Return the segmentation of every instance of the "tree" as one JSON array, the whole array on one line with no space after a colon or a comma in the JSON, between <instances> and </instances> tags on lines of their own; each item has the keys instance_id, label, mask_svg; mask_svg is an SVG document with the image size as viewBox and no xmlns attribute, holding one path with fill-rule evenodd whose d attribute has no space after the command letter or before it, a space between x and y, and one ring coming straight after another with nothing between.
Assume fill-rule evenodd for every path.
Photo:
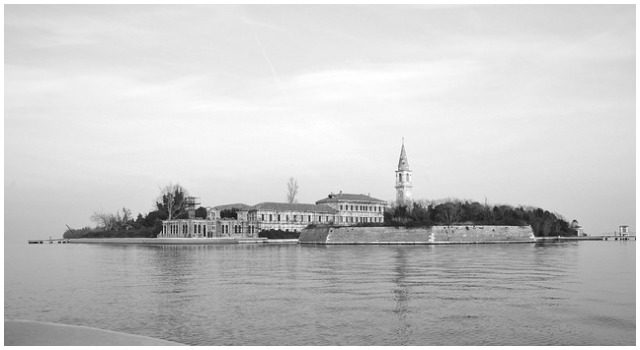
<instances>
[{"instance_id":1,"label":"tree","mask_svg":"<svg viewBox=\"0 0 640 350\"><path fill-rule=\"evenodd\" d=\"M128 222L133 220L132 214L131 210L126 208L127 207L123 207L122 210L123 215L122 216L122 223L127 224Z\"/></svg>"},{"instance_id":2,"label":"tree","mask_svg":"<svg viewBox=\"0 0 640 350\"><path fill-rule=\"evenodd\" d=\"M183 187L178 184L169 184L163 188L156 204L158 211L165 213L168 221L186 215L186 199L188 195L187 191Z\"/></svg>"},{"instance_id":3,"label":"tree","mask_svg":"<svg viewBox=\"0 0 640 350\"><path fill-rule=\"evenodd\" d=\"M108 231L112 229L113 229L114 225L116 222L114 215L101 212L94 212L94 213L90 218L90 220L96 223L98 227L102 228Z\"/></svg>"},{"instance_id":4,"label":"tree","mask_svg":"<svg viewBox=\"0 0 640 350\"><path fill-rule=\"evenodd\" d=\"M198 218L206 219L208 215L207 209L203 207L200 207L196 209L195 213L195 217Z\"/></svg>"},{"instance_id":5,"label":"tree","mask_svg":"<svg viewBox=\"0 0 640 350\"><path fill-rule=\"evenodd\" d=\"M238 209L236 208L229 208L221 210L219 214L220 218L228 218L237 219L237 213Z\"/></svg>"},{"instance_id":6,"label":"tree","mask_svg":"<svg viewBox=\"0 0 640 350\"><path fill-rule=\"evenodd\" d=\"M294 178L292 176L287 184L287 202L290 203L297 203L296 196L298 192L298 187L297 180Z\"/></svg>"}]
</instances>

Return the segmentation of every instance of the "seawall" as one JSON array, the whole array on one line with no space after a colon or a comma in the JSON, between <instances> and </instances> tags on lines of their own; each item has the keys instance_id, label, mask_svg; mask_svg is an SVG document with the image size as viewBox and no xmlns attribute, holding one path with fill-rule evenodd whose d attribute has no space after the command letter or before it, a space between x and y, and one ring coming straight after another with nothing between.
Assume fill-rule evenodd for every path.
<instances>
[{"instance_id":1,"label":"seawall","mask_svg":"<svg viewBox=\"0 0 640 350\"><path fill-rule=\"evenodd\" d=\"M230 244L253 243L263 243L267 238L77 238L75 239L69 239L69 243L109 244L138 244L181 245L185 245L194 244L198 245L207 244Z\"/></svg>"},{"instance_id":2,"label":"seawall","mask_svg":"<svg viewBox=\"0 0 640 350\"><path fill-rule=\"evenodd\" d=\"M396 227L330 227L326 226L304 229L299 238L299 243L304 244L426 244L469 244L492 243L536 243L532 228L528 226L515 226L457 225L455 226L437 226L418 228Z\"/></svg>"}]
</instances>

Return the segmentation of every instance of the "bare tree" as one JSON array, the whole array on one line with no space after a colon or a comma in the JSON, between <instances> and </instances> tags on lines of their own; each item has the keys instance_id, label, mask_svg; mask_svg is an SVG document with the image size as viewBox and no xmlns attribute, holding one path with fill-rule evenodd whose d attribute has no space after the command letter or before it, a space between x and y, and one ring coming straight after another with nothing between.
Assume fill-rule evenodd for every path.
<instances>
[{"instance_id":1,"label":"bare tree","mask_svg":"<svg viewBox=\"0 0 640 350\"><path fill-rule=\"evenodd\" d=\"M108 231L109 230L111 230L116 222L116 220L113 214L108 214L100 212L94 212L90 219L98 225L96 226L103 228Z\"/></svg>"},{"instance_id":2,"label":"bare tree","mask_svg":"<svg viewBox=\"0 0 640 350\"><path fill-rule=\"evenodd\" d=\"M297 203L296 194L297 196L298 190L298 184L296 179L292 177L288 181L287 186L287 202L290 203Z\"/></svg>"},{"instance_id":3,"label":"bare tree","mask_svg":"<svg viewBox=\"0 0 640 350\"><path fill-rule=\"evenodd\" d=\"M122 223L126 224L127 223L133 219L131 210L126 208L127 207L123 207L122 210L123 213L122 218Z\"/></svg>"},{"instance_id":4,"label":"bare tree","mask_svg":"<svg viewBox=\"0 0 640 350\"><path fill-rule=\"evenodd\" d=\"M186 205L187 191L183 187L178 184L170 184L161 189L161 194L156 203L156 205L159 211L167 213L168 220L171 220L186 212Z\"/></svg>"}]
</instances>

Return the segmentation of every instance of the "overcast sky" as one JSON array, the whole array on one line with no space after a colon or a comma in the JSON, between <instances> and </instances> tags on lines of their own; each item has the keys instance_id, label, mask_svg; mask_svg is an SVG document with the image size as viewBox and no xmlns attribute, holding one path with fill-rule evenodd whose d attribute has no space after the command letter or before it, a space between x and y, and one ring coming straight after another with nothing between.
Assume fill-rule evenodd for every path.
<instances>
[{"instance_id":1,"label":"overcast sky","mask_svg":"<svg viewBox=\"0 0 640 350\"><path fill-rule=\"evenodd\" d=\"M294 176L300 185L299 202L312 203L332 192L362 193L386 200L395 200L394 177L403 136L413 177L415 199L460 198L492 203L537 206L579 221L591 235L614 230L620 224L635 225L635 9L633 5L601 6L291 6L113 6L5 5L5 93L4 97L5 167L5 241L62 235L66 224L76 228L89 225L93 211L114 212L124 206L136 213L148 213L164 184L179 183L206 206L240 202L285 201L287 179Z\"/></svg>"}]
</instances>

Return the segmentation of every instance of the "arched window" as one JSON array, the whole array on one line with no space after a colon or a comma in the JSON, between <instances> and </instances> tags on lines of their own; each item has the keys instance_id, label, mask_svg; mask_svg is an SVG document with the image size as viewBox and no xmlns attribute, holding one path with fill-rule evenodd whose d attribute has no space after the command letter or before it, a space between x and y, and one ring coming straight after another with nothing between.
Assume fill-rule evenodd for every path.
<instances>
[{"instance_id":1,"label":"arched window","mask_svg":"<svg viewBox=\"0 0 640 350\"><path fill-rule=\"evenodd\" d=\"M402 182L403 181L402 177L402 173L400 173L399 176L399 181Z\"/></svg>"}]
</instances>

